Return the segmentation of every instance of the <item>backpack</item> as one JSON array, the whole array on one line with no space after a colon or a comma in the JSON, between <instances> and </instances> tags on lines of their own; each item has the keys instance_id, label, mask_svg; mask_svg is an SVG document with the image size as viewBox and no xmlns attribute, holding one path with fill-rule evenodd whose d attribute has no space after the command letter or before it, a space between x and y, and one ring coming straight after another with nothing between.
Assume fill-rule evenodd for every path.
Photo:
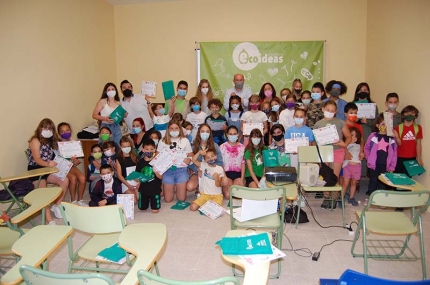
<instances>
[{"instance_id":1,"label":"backpack","mask_svg":"<svg viewBox=\"0 0 430 285\"><path fill-rule=\"evenodd\" d=\"M10 182L8 187L14 195L16 197L22 197L26 195L34 189L34 186L32 182L28 179L18 179L20 180L15 180ZM0 200L2 201L6 201L11 199L12 198L8 191L6 190L0 190Z\"/></svg>"},{"instance_id":2,"label":"backpack","mask_svg":"<svg viewBox=\"0 0 430 285\"><path fill-rule=\"evenodd\" d=\"M285 211L284 218L284 222L287 223L296 223L296 219L298 211L298 207L296 204L295 206L287 208ZM305 223L309 222L307 215L307 213L301 209L300 208L300 212L299 223Z\"/></svg>"},{"instance_id":3,"label":"backpack","mask_svg":"<svg viewBox=\"0 0 430 285\"><path fill-rule=\"evenodd\" d=\"M417 124L413 124L414 128L414 135L417 135L419 131L419 128ZM403 130L404 124L402 123L400 124L399 125L399 136L401 136L403 132Z\"/></svg>"}]
</instances>

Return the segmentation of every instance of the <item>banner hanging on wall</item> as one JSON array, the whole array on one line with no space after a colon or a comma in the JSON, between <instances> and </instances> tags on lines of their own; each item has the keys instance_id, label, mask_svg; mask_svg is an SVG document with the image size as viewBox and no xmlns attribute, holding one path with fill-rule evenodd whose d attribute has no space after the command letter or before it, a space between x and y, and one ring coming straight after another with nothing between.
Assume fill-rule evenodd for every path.
<instances>
[{"instance_id":1,"label":"banner hanging on wall","mask_svg":"<svg viewBox=\"0 0 430 285\"><path fill-rule=\"evenodd\" d=\"M279 95L281 89L286 88L291 88L293 80L297 78L301 79L303 86L303 90L310 90L313 84L318 81L323 82L324 59L324 41L295 41L291 42L200 42L200 78L207 78L211 84L215 97L223 101L225 91L233 86L233 76L238 73L244 74L245 80L245 87L250 88L253 94L258 94L262 85L267 82L272 83Z\"/></svg>"}]
</instances>

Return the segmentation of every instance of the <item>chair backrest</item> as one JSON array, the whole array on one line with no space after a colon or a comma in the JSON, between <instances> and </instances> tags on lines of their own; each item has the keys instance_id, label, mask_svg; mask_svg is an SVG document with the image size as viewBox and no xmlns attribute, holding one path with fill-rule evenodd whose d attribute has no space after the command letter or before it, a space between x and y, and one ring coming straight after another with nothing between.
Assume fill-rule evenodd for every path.
<instances>
[{"instance_id":1,"label":"chair backrest","mask_svg":"<svg viewBox=\"0 0 430 285\"><path fill-rule=\"evenodd\" d=\"M60 207L65 225L69 225L76 229L87 233L98 234L104 234L121 232L126 225L126 222L122 206L118 205L112 205L96 207L83 207L69 203L62 202Z\"/></svg>"},{"instance_id":2,"label":"chair backrest","mask_svg":"<svg viewBox=\"0 0 430 285\"><path fill-rule=\"evenodd\" d=\"M226 277L205 281L196 281L192 282L184 281L177 281L169 279L164 278L153 274L144 270L139 270L137 274L140 285L162 285L160 284L167 285L240 285L239 281L234 277Z\"/></svg>"},{"instance_id":3,"label":"chair backrest","mask_svg":"<svg viewBox=\"0 0 430 285\"><path fill-rule=\"evenodd\" d=\"M428 208L430 200L430 191L409 191L405 192L401 191L377 190L372 193L369 199L368 206L372 205L388 207L397 207L401 208L418 207L424 207L424 211Z\"/></svg>"},{"instance_id":4,"label":"chair backrest","mask_svg":"<svg viewBox=\"0 0 430 285\"><path fill-rule=\"evenodd\" d=\"M320 158L319 158L316 146L299 146L298 149L298 162L301 163L320 162ZM326 146L319 146L320 153L322 158L323 162L333 162L334 160L333 146L332 145L328 145Z\"/></svg>"},{"instance_id":5,"label":"chair backrest","mask_svg":"<svg viewBox=\"0 0 430 285\"><path fill-rule=\"evenodd\" d=\"M66 285L115 285L114 281L110 278L105 275L101 274L62 274L50 272L39 269L26 265L22 265L20 268L20 273L24 280L25 284L30 285L59 285L57 284Z\"/></svg>"},{"instance_id":6,"label":"chair backrest","mask_svg":"<svg viewBox=\"0 0 430 285\"><path fill-rule=\"evenodd\" d=\"M230 197L233 197L251 200L270 200L279 199L286 196L285 191L286 193L285 187L281 186L277 186L270 188L251 188L234 185L230 186Z\"/></svg>"},{"instance_id":7,"label":"chair backrest","mask_svg":"<svg viewBox=\"0 0 430 285\"><path fill-rule=\"evenodd\" d=\"M367 275L365 274L348 269L342 274L340 278L336 284L343 284L366 285L430 285L430 280L410 281L400 281L384 279ZM324 282L319 282L322 284Z\"/></svg>"}]
</instances>

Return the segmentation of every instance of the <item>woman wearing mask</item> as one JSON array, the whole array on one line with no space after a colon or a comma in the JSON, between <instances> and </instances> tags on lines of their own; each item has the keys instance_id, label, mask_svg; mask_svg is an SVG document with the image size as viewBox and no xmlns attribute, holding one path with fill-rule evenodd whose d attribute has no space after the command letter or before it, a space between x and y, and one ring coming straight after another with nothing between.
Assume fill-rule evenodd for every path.
<instances>
[{"instance_id":1,"label":"woman wearing mask","mask_svg":"<svg viewBox=\"0 0 430 285\"><path fill-rule=\"evenodd\" d=\"M344 109L347 102L339 97L347 92L347 86L341 81L332 80L327 83L325 90L329 93L330 96L327 99L323 100L324 103L328 101L328 100L332 100L336 103L337 107L337 111L335 115L335 117L340 119L343 121L347 120L346 119Z\"/></svg>"},{"instance_id":2,"label":"woman wearing mask","mask_svg":"<svg viewBox=\"0 0 430 285\"><path fill-rule=\"evenodd\" d=\"M108 127L112 134L112 140L118 145L122 135L120 125L114 123L114 121L109 117L112 112L120 105L120 99L118 95L118 91L116 85L112 83L107 83L104 87L101 97L94 109L92 116L92 118L98 120L100 123L100 127Z\"/></svg>"},{"instance_id":3,"label":"woman wearing mask","mask_svg":"<svg viewBox=\"0 0 430 285\"><path fill-rule=\"evenodd\" d=\"M271 83L267 83L263 84L260 90L259 95L261 100L261 104L265 103L266 102L270 104L271 100L276 97L276 91L274 87Z\"/></svg>"},{"instance_id":4,"label":"woman wearing mask","mask_svg":"<svg viewBox=\"0 0 430 285\"><path fill-rule=\"evenodd\" d=\"M206 79L201 79L196 92L195 97L199 98L202 103L201 106L202 106L201 111L202 111L207 114L210 114L210 111L208 107L208 102L212 99L214 98L213 92L210 84L208 80Z\"/></svg>"}]
</instances>

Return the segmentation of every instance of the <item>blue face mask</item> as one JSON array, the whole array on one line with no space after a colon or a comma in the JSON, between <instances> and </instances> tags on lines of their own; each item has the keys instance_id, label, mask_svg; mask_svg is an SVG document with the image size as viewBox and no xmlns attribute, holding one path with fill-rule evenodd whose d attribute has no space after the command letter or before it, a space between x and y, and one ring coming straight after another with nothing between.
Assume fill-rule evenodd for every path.
<instances>
[{"instance_id":1,"label":"blue face mask","mask_svg":"<svg viewBox=\"0 0 430 285\"><path fill-rule=\"evenodd\" d=\"M192 107L193 111L197 112L198 111L200 110L200 105L193 105Z\"/></svg>"},{"instance_id":2,"label":"blue face mask","mask_svg":"<svg viewBox=\"0 0 430 285\"><path fill-rule=\"evenodd\" d=\"M183 97L186 96L187 92L186 90L179 89L177 92L179 96Z\"/></svg>"},{"instance_id":3,"label":"blue face mask","mask_svg":"<svg viewBox=\"0 0 430 285\"><path fill-rule=\"evenodd\" d=\"M304 118L294 118L294 123L298 125L299 125L303 124L304 120Z\"/></svg>"},{"instance_id":4,"label":"blue face mask","mask_svg":"<svg viewBox=\"0 0 430 285\"><path fill-rule=\"evenodd\" d=\"M163 108L159 109L158 108L158 113L162 115L166 114L165 113L165 109Z\"/></svg>"},{"instance_id":5,"label":"blue face mask","mask_svg":"<svg viewBox=\"0 0 430 285\"><path fill-rule=\"evenodd\" d=\"M319 100L321 97L321 93L311 93L311 96L313 100Z\"/></svg>"},{"instance_id":6,"label":"blue face mask","mask_svg":"<svg viewBox=\"0 0 430 285\"><path fill-rule=\"evenodd\" d=\"M133 132L133 133L138 134L143 130L139 127L134 127L132 128Z\"/></svg>"},{"instance_id":7,"label":"blue face mask","mask_svg":"<svg viewBox=\"0 0 430 285\"><path fill-rule=\"evenodd\" d=\"M272 111L277 112L279 110L280 106L278 105L273 105L271 109Z\"/></svg>"},{"instance_id":8,"label":"blue face mask","mask_svg":"<svg viewBox=\"0 0 430 285\"><path fill-rule=\"evenodd\" d=\"M237 141L238 139L238 135L228 135L228 140L233 143Z\"/></svg>"},{"instance_id":9,"label":"blue face mask","mask_svg":"<svg viewBox=\"0 0 430 285\"><path fill-rule=\"evenodd\" d=\"M302 99L302 103L305 105L306 105L310 104L311 100L312 99Z\"/></svg>"},{"instance_id":10,"label":"blue face mask","mask_svg":"<svg viewBox=\"0 0 430 285\"><path fill-rule=\"evenodd\" d=\"M200 138L205 141L208 140L208 139L210 135L210 133L200 133Z\"/></svg>"}]
</instances>

